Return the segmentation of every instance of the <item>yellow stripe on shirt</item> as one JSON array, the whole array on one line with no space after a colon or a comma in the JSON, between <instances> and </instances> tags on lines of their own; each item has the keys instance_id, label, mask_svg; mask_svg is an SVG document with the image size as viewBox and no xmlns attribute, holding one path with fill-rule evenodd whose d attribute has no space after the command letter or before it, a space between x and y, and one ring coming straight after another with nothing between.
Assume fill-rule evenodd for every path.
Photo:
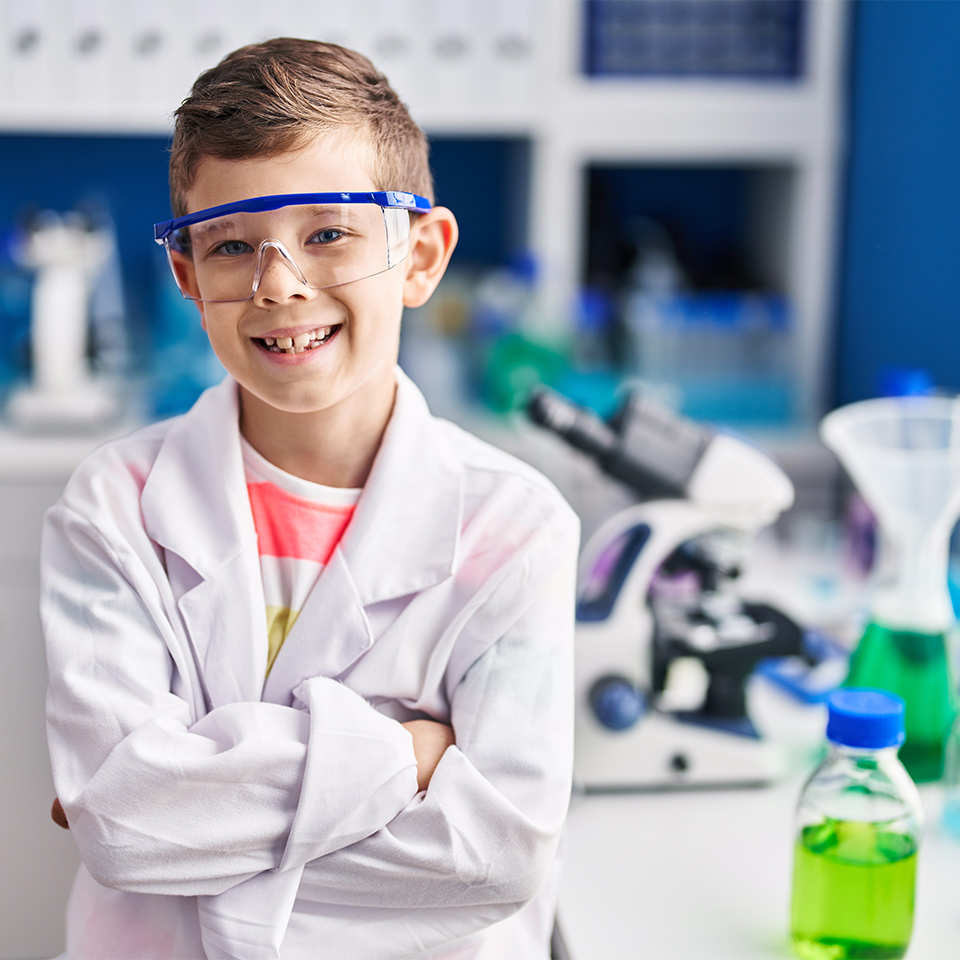
<instances>
[{"instance_id":1,"label":"yellow stripe on shirt","mask_svg":"<svg viewBox=\"0 0 960 960\"><path fill-rule=\"evenodd\" d=\"M266 605L268 641L268 658L266 670L266 677L270 672L274 662L286 638L297 619L299 611L294 611L287 607Z\"/></svg>"}]
</instances>

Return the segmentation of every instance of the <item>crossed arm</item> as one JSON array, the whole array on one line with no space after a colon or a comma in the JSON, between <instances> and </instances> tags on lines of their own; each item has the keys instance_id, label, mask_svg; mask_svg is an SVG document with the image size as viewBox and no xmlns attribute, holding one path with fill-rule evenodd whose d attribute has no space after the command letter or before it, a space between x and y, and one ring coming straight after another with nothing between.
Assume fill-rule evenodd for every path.
<instances>
[{"instance_id":1,"label":"crossed arm","mask_svg":"<svg viewBox=\"0 0 960 960\"><path fill-rule=\"evenodd\" d=\"M417 763L417 782L419 791L427 790L434 771L447 747L455 743L455 737L452 728L439 722L423 719L417 719L401 724L412 735L414 752ZM51 810L51 817L56 824L65 829L69 829L69 824L59 798L54 798Z\"/></svg>"},{"instance_id":2,"label":"crossed arm","mask_svg":"<svg viewBox=\"0 0 960 960\"><path fill-rule=\"evenodd\" d=\"M306 865L302 890L320 902L398 906L415 896L417 908L472 903L511 905L532 895L551 861L569 792L572 604L576 530L538 546L538 554L504 572L503 595L478 599L474 618L463 626L457 648L466 650L450 679L451 726L423 719L399 725L335 681L319 677L305 681L304 711L261 702L225 704L193 722L186 702L177 695L167 616L150 575L117 558L92 525L63 508L48 522L44 588L45 621L51 682L49 695L50 743L60 807L92 875L105 886L145 893L213 896L262 872Z\"/></svg>"}]
</instances>

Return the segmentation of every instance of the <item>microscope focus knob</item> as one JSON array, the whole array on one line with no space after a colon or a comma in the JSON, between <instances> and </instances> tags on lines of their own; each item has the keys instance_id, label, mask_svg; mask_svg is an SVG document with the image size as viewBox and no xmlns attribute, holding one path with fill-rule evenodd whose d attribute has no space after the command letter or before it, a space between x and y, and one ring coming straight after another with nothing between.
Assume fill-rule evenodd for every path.
<instances>
[{"instance_id":1,"label":"microscope focus knob","mask_svg":"<svg viewBox=\"0 0 960 960\"><path fill-rule=\"evenodd\" d=\"M591 688L589 696L590 705L597 720L608 729L616 731L626 730L635 724L645 710L645 696L629 680L622 676L608 675L597 680Z\"/></svg>"}]
</instances>

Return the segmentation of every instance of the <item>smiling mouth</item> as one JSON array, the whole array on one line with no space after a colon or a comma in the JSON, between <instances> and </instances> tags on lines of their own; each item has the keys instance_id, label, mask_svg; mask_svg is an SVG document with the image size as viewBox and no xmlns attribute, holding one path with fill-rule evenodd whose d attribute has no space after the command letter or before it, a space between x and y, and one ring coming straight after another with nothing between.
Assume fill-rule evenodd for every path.
<instances>
[{"instance_id":1,"label":"smiling mouth","mask_svg":"<svg viewBox=\"0 0 960 960\"><path fill-rule=\"evenodd\" d=\"M253 338L263 347L270 352L292 355L303 353L317 348L331 339L339 331L341 324L322 327L298 335L294 337L279 337Z\"/></svg>"}]
</instances>

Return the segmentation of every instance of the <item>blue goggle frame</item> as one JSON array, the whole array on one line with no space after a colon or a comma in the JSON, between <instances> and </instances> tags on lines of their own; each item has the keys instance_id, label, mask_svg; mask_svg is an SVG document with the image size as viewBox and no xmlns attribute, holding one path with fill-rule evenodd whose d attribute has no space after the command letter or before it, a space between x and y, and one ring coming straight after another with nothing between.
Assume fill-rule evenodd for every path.
<instances>
[{"instance_id":1,"label":"blue goggle frame","mask_svg":"<svg viewBox=\"0 0 960 960\"><path fill-rule=\"evenodd\" d=\"M221 205L155 224L154 229L154 240L161 245L177 230L218 217L240 212L258 213L278 209L285 206L308 204L373 203L383 208L402 209L417 213L428 213L432 208L431 202L425 198L410 193L394 191L377 191L373 192L330 192L274 195L250 198Z\"/></svg>"}]
</instances>

